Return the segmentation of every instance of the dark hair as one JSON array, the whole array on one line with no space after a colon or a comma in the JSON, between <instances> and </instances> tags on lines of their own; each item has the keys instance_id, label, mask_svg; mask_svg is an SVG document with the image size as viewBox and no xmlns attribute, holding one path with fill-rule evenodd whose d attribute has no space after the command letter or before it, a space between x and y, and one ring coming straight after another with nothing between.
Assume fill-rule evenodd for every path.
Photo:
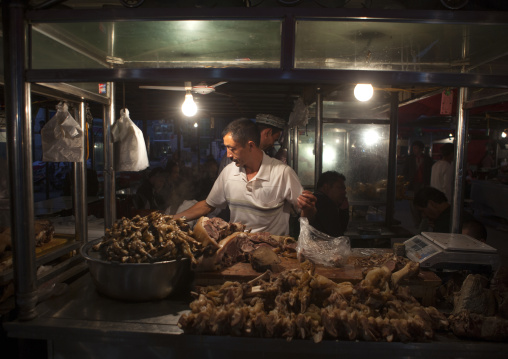
<instances>
[{"instance_id":1,"label":"dark hair","mask_svg":"<svg viewBox=\"0 0 508 359\"><path fill-rule=\"evenodd\" d=\"M169 174L172 174L174 169L174 168L179 166L177 162L175 160L169 159L166 164L165 169Z\"/></svg>"},{"instance_id":2,"label":"dark hair","mask_svg":"<svg viewBox=\"0 0 508 359\"><path fill-rule=\"evenodd\" d=\"M425 187L416 192L413 202L414 205L419 207L426 208L429 200L431 200L439 204L442 203L447 202L447 198L445 194L437 189L433 187Z\"/></svg>"},{"instance_id":3,"label":"dark hair","mask_svg":"<svg viewBox=\"0 0 508 359\"><path fill-rule=\"evenodd\" d=\"M425 148L425 146L423 142L418 140L417 140L413 142L411 147L416 146L420 148L422 150L426 149Z\"/></svg>"},{"instance_id":4,"label":"dark hair","mask_svg":"<svg viewBox=\"0 0 508 359\"><path fill-rule=\"evenodd\" d=\"M168 172L167 171L161 167L154 167L156 168L152 169L148 175L148 178L151 178L158 175L163 175Z\"/></svg>"},{"instance_id":5,"label":"dark hair","mask_svg":"<svg viewBox=\"0 0 508 359\"><path fill-rule=\"evenodd\" d=\"M476 220L471 220L464 222L462 228L462 230L463 234L465 229L469 232L467 234L474 238L483 242L486 242L487 236L487 231L484 225L480 222Z\"/></svg>"},{"instance_id":6,"label":"dark hair","mask_svg":"<svg viewBox=\"0 0 508 359\"><path fill-rule=\"evenodd\" d=\"M322 188L325 184L333 185L337 181L341 180L345 181L346 179L344 175L335 171L329 171L322 173L319 178L316 186L318 190Z\"/></svg>"},{"instance_id":7,"label":"dark hair","mask_svg":"<svg viewBox=\"0 0 508 359\"><path fill-rule=\"evenodd\" d=\"M440 151L440 152L443 157L448 155L453 154L454 150L454 145L450 143L445 143L447 144L442 145Z\"/></svg>"},{"instance_id":8,"label":"dark hair","mask_svg":"<svg viewBox=\"0 0 508 359\"><path fill-rule=\"evenodd\" d=\"M238 143L242 146L246 145L248 141L253 141L258 148L260 144L260 132L257 125L252 121L246 118L240 118L229 123L223 131L222 134L223 137L230 133L234 141Z\"/></svg>"}]
</instances>

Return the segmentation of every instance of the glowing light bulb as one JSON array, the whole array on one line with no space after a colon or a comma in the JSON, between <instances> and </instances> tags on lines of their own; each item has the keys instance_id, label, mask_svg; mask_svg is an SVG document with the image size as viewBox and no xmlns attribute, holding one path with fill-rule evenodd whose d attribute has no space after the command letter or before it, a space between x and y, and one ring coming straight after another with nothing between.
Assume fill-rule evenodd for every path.
<instances>
[{"instance_id":1,"label":"glowing light bulb","mask_svg":"<svg viewBox=\"0 0 508 359\"><path fill-rule=\"evenodd\" d=\"M198 123L196 121L193 126L196 128L198 127Z\"/></svg>"},{"instance_id":2,"label":"glowing light bulb","mask_svg":"<svg viewBox=\"0 0 508 359\"><path fill-rule=\"evenodd\" d=\"M192 94L188 90L185 96L185 99L182 105L182 111L185 116L190 117L194 116L197 112L197 106L194 101L193 98Z\"/></svg>"},{"instance_id":3,"label":"glowing light bulb","mask_svg":"<svg viewBox=\"0 0 508 359\"><path fill-rule=\"evenodd\" d=\"M373 95L373 88L371 84L357 84L354 89L354 95L356 99L363 102L367 101L371 99Z\"/></svg>"},{"instance_id":4,"label":"glowing light bulb","mask_svg":"<svg viewBox=\"0 0 508 359\"><path fill-rule=\"evenodd\" d=\"M507 134L504 130L501 134L502 139L503 138L506 138L507 136Z\"/></svg>"},{"instance_id":5,"label":"glowing light bulb","mask_svg":"<svg viewBox=\"0 0 508 359\"><path fill-rule=\"evenodd\" d=\"M363 137L364 141L367 146L371 146L379 142L380 138L379 134L374 130L366 130L368 131L364 132Z\"/></svg>"}]
</instances>

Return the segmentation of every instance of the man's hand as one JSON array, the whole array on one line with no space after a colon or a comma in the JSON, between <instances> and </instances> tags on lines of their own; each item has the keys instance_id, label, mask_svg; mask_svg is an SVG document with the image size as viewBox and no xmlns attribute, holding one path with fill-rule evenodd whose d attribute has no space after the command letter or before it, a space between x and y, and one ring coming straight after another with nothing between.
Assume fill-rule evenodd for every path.
<instances>
[{"instance_id":1,"label":"man's hand","mask_svg":"<svg viewBox=\"0 0 508 359\"><path fill-rule=\"evenodd\" d=\"M191 207L184 211L176 214L172 218L176 219L180 218L185 216L188 221L200 218L202 216L204 216L213 211L215 208L207 204L205 200L201 200L203 201L198 202Z\"/></svg>"},{"instance_id":2,"label":"man's hand","mask_svg":"<svg viewBox=\"0 0 508 359\"><path fill-rule=\"evenodd\" d=\"M315 216L316 212L316 207L315 205L317 200L315 196L310 191L306 190L304 190L300 196L297 199L298 206L301 210L301 217L306 217L310 219L311 219Z\"/></svg>"}]
</instances>

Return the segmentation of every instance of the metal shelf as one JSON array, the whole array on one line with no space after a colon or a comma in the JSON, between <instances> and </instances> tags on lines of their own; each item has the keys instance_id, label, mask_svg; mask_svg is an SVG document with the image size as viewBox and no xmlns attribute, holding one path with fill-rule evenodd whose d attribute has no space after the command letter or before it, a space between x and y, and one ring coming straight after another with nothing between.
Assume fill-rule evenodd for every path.
<instances>
[{"instance_id":1,"label":"metal shelf","mask_svg":"<svg viewBox=\"0 0 508 359\"><path fill-rule=\"evenodd\" d=\"M68 242L48 249L47 252L40 255L36 258L36 266L38 267L48 263L67 254L72 251L80 248L82 244L80 241L76 241L73 236L67 236L70 238ZM6 284L13 279L13 268L9 268L0 274L0 285ZM67 261L73 262L72 257ZM44 275L40 278L38 278L39 281L43 279Z\"/></svg>"}]
</instances>

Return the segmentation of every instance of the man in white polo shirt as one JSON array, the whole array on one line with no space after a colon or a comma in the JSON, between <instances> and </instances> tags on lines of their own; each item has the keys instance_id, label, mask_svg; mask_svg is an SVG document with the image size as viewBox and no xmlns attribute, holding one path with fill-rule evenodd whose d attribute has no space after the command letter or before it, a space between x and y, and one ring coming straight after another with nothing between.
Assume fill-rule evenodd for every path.
<instances>
[{"instance_id":1,"label":"man in white polo shirt","mask_svg":"<svg viewBox=\"0 0 508 359\"><path fill-rule=\"evenodd\" d=\"M288 235L290 211L292 207L301 209L300 216L305 217L312 217L315 213L315 203L316 199L310 191L304 191L295 172L291 168L280 161L269 157L259 148L260 138L259 131L255 123L247 119L240 119L232 122L224 129L223 134L224 145L227 149L227 156L234 160L220 174L206 200L197 203L186 211L176 214L174 218L186 217L189 221L208 214L216 208L223 208L228 204L231 211L231 222L241 222L254 232L268 232L274 235Z\"/></svg>"}]
</instances>

